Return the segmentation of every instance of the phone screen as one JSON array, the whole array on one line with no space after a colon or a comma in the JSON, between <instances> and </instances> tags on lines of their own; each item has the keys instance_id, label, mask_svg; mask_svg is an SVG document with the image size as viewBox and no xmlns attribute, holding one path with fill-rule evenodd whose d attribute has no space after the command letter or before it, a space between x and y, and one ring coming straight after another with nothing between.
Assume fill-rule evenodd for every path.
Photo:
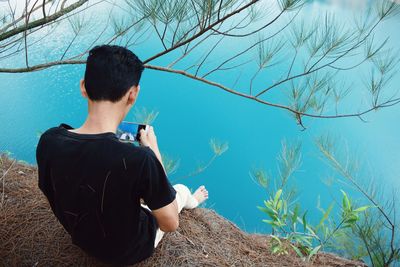
<instances>
[{"instance_id":1,"label":"phone screen","mask_svg":"<svg viewBox=\"0 0 400 267\"><path fill-rule=\"evenodd\" d=\"M121 122L117 129L117 133L116 134L118 138L120 141L130 143L139 142L140 136L140 130L143 129L147 130L148 126L149 125L143 124L139 124L139 123L123 121L124 122Z\"/></svg>"}]
</instances>

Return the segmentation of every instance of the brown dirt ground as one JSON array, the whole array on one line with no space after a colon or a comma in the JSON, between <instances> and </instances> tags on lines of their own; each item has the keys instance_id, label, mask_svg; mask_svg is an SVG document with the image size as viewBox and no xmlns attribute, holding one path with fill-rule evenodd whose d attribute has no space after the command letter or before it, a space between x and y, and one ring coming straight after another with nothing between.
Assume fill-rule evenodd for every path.
<instances>
[{"instance_id":1,"label":"brown dirt ground","mask_svg":"<svg viewBox=\"0 0 400 267\"><path fill-rule=\"evenodd\" d=\"M37 187L37 170L35 166L26 165L0 154L0 266L107 266L88 256L77 247L72 244L69 236L54 217L46 200ZM166 234L156 250L152 257L137 265L142 267L149 266L365 266L363 263L347 260L331 254L320 253L310 262L304 262L292 252L287 255L275 255L270 252L269 237L265 235L248 234L244 232L231 222L209 209L199 208L183 211L180 217L180 226L176 232Z\"/></svg>"}]
</instances>

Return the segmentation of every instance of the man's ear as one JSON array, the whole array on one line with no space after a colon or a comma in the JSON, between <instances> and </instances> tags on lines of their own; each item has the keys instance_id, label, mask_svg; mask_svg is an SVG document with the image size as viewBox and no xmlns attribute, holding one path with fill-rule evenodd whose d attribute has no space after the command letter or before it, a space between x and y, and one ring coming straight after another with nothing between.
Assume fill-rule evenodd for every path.
<instances>
[{"instance_id":1,"label":"man's ear","mask_svg":"<svg viewBox=\"0 0 400 267\"><path fill-rule=\"evenodd\" d=\"M140 90L140 86L139 85L137 86L132 86L130 90L129 91L128 100L128 104L134 104L137 98L138 94Z\"/></svg>"},{"instance_id":2,"label":"man's ear","mask_svg":"<svg viewBox=\"0 0 400 267\"><path fill-rule=\"evenodd\" d=\"M80 82L80 88L81 94L84 98L88 98L87 91L86 93L85 83L84 79L81 79Z\"/></svg>"}]
</instances>

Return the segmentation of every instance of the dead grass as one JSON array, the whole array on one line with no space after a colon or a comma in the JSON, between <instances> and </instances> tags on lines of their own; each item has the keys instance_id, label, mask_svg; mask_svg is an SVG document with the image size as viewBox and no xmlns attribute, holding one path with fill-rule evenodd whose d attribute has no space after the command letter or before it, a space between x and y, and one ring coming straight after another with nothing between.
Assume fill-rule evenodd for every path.
<instances>
[{"instance_id":1,"label":"dead grass","mask_svg":"<svg viewBox=\"0 0 400 267\"><path fill-rule=\"evenodd\" d=\"M69 236L60 225L51 211L46 199L42 195L37 186L37 171L36 167L20 163L1 155L0 159L0 252L1 266L107 266L88 256L77 247L72 244ZM139 264L140 267L153 266L365 266L361 263L348 260L333 255L321 253L311 262L304 262L293 253L283 256L274 255L270 253L268 236L248 234L242 231L235 225L211 210L201 208L183 212L180 217L180 226L176 232L165 235L152 257Z\"/></svg>"}]
</instances>

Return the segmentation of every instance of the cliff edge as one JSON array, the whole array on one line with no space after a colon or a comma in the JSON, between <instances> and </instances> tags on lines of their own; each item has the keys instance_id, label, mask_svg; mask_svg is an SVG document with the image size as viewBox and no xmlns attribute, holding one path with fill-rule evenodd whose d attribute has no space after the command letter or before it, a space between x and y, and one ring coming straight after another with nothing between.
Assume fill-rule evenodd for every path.
<instances>
[{"instance_id":1,"label":"cliff edge","mask_svg":"<svg viewBox=\"0 0 400 267\"><path fill-rule=\"evenodd\" d=\"M55 218L50 209L49 205L37 186L37 170L35 166L27 165L1 155L0 162L0 266L107 266L88 256L77 247L72 244L69 236ZM235 225L212 210L203 208L183 211L180 217L180 226L176 232L166 234L154 253L152 257L137 265L142 267L147 266L365 266L363 263L347 260L331 254L320 253L310 262L304 262L293 253L286 255L278 255L270 253L269 237L265 235L248 234L244 232Z\"/></svg>"}]
</instances>

